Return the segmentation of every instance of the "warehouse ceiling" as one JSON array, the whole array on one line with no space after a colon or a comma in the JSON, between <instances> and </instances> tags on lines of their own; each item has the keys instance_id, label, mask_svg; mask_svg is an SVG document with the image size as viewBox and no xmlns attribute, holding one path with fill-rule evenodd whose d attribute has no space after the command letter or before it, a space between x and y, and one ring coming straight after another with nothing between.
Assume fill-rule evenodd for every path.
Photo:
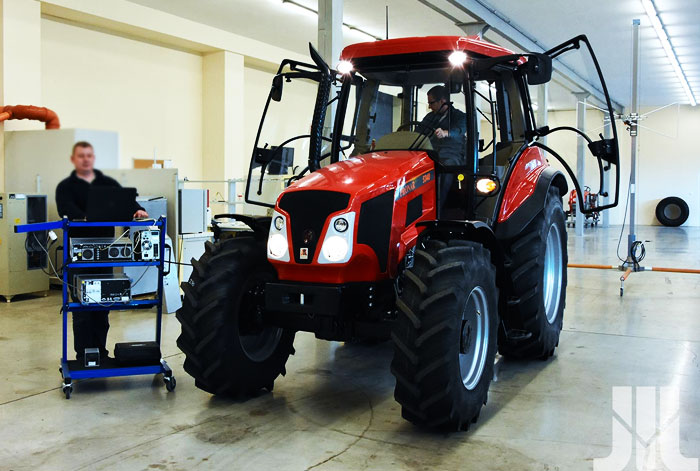
<instances>
[{"instance_id":1,"label":"warehouse ceiling","mask_svg":"<svg viewBox=\"0 0 700 471\"><path fill-rule=\"evenodd\" d=\"M587 34L598 56L613 99L627 107L631 101L632 19L641 18L641 69L640 100L641 106L661 106L676 102L685 103L689 101L682 88L639 0L572 2L545 0L506 0L492 1L476 0L479 4L494 8L545 49L581 33ZM316 15L281 0L130 0L136 3L305 54L308 42L316 42ZM463 30L455 24L455 20L466 23L475 20L456 5L462 3L455 0L344 0L344 22L380 37L385 35L385 6L389 7L389 37L463 34ZM654 0L656 7L696 98L700 99L700 28L700 2L696 0ZM575 105L575 98L561 86L552 86L550 93L550 108L555 109L572 109ZM585 63L564 57L564 63L583 77L592 76ZM344 28L344 45L368 40L368 36ZM487 31L485 38L498 44L520 50L495 31ZM316 10L318 0L294 0Z\"/></svg>"}]
</instances>

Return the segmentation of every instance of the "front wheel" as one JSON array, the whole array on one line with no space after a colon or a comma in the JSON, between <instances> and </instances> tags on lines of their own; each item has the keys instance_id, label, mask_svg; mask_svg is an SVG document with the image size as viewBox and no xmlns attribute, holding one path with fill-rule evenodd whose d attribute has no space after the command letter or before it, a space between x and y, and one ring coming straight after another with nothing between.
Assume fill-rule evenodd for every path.
<instances>
[{"instance_id":1,"label":"front wheel","mask_svg":"<svg viewBox=\"0 0 700 471\"><path fill-rule=\"evenodd\" d=\"M251 395L263 388L272 390L275 379L281 374L285 374L285 364L293 349L294 331L267 325L263 321L265 284L276 279L275 271L267 260L264 245L251 238L232 238L213 244L207 242L205 254L197 261L193 260L193 272L189 282L181 284L185 295L182 308L176 312L183 331L176 342L185 355L184 369L194 378L197 387L213 394L236 396Z\"/></svg>"},{"instance_id":2,"label":"front wheel","mask_svg":"<svg viewBox=\"0 0 700 471\"><path fill-rule=\"evenodd\" d=\"M399 315L392 337L394 348L392 372L396 378L395 398L402 405L402 417L417 425L452 430L465 430L478 418L482 405L486 403L488 390L493 374L498 325L496 272L488 251L478 243L466 241L428 241L424 247L416 250L413 268L405 271L405 287L398 301Z\"/></svg>"}]
</instances>

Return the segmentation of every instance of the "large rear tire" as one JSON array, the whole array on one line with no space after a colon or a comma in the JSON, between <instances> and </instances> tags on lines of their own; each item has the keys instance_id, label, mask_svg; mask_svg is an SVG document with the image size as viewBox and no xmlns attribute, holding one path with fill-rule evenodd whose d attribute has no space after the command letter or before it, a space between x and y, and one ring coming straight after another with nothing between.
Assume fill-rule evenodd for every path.
<instances>
[{"instance_id":1,"label":"large rear tire","mask_svg":"<svg viewBox=\"0 0 700 471\"><path fill-rule=\"evenodd\" d=\"M252 238L243 237L224 240L215 244L207 243L205 254L197 261L193 259L193 271L189 281L181 285L185 294L183 305L176 315L182 326L182 331L176 343L186 356L183 369L194 377L196 386L212 394L234 396L252 395L264 388L272 390L275 379L281 374L285 375L285 364L293 349L294 331L264 325L262 320L265 283L276 279L276 273L267 260L264 245Z\"/></svg>"},{"instance_id":2,"label":"large rear tire","mask_svg":"<svg viewBox=\"0 0 700 471\"><path fill-rule=\"evenodd\" d=\"M428 241L423 248L416 249L413 268L405 271L405 285L397 304L399 315L392 337L394 348L392 372L396 378L395 399L402 405L402 417L417 425L450 430L464 430L477 420L481 409L487 400L488 389L492 378L496 348L498 317L498 294L496 286L496 270L491 261L489 252L479 243L464 241L452 241L448 244L438 241Z\"/></svg>"},{"instance_id":3,"label":"large rear tire","mask_svg":"<svg viewBox=\"0 0 700 471\"><path fill-rule=\"evenodd\" d=\"M506 244L506 268L511 284L511 296L507 301L507 312L503 319L506 330L502 329L499 334L499 351L503 355L515 358L539 358L546 359L552 356L558 343L563 322L567 281L567 237L562 201L557 188L553 187L549 190L543 211L535 217L521 234Z\"/></svg>"}]
</instances>

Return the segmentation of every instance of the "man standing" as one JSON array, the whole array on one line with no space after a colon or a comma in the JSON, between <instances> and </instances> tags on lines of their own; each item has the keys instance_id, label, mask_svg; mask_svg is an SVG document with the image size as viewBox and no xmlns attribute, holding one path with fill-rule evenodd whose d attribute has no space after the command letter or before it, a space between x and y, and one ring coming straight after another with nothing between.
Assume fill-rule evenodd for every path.
<instances>
[{"instance_id":1,"label":"man standing","mask_svg":"<svg viewBox=\"0 0 700 471\"><path fill-rule=\"evenodd\" d=\"M119 183L94 168L95 158L94 150L91 144L85 141L79 141L72 148L71 161L75 168L69 177L60 182L56 189L56 201L58 213L61 217L67 217L71 220L83 220L87 217L88 195L91 187L97 186L108 187L120 187ZM106 342L109 325L107 310L73 312L73 321L74 346L78 359L82 358L86 348L99 348L101 357L107 357ZM70 231L69 237L114 237L113 228L106 228L77 228ZM69 283L73 285L73 275L82 272L93 274L104 273L112 273L111 267L102 269L80 269L71 270L68 277ZM145 210L134 201L134 218L149 217Z\"/></svg>"}]
</instances>

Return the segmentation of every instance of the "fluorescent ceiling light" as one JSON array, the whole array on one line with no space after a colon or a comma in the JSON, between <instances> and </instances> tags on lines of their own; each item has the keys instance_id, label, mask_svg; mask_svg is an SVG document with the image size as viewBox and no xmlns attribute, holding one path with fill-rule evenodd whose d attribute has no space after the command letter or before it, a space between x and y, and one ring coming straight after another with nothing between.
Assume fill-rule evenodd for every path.
<instances>
[{"instance_id":1,"label":"fluorescent ceiling light","mask_svg":"<svg viewBox=\"0 0 700 471\"><path fill-rule=\"evenodd\" d=\"M653 0L641 0L643 6L659 39L666 54L671 63L671 65L679 80L690 102L691 106L695 106L697 102L690 87L686 77L681 67L676 54L670 42L654 4Z\"/></svg>"},{"instance_id":2,"label":"fluorescent ceiling light","mask_svg":"<svg viewBox=\"0 0 700 471\"><path fill-rule=\"evenodd\" d=\"M299 3L293 2L295 1L282 0L283 5L291 6L297 12L305 15L306 16L316 18L317 16L317 12L311 8L308 7Z\"/></svg>"},{"instance_id":3,"label":"fluorescent ceiling light","mask_svg":"<svg viewBox=\"0 0 700 471\"><path fill-rule=\"evenodd\" d=\"M299 12L303 12L304 14L318 16L318 11L305 5L304 5L293 0L281 0L282 4L290 5L295 7ZM383 38L374 35L368 32L354 26L350 25L346 23L342 23L342 26L349 31L358 33L366 37L371 41L382 40Z\"/></svg>"}]
</instances>

